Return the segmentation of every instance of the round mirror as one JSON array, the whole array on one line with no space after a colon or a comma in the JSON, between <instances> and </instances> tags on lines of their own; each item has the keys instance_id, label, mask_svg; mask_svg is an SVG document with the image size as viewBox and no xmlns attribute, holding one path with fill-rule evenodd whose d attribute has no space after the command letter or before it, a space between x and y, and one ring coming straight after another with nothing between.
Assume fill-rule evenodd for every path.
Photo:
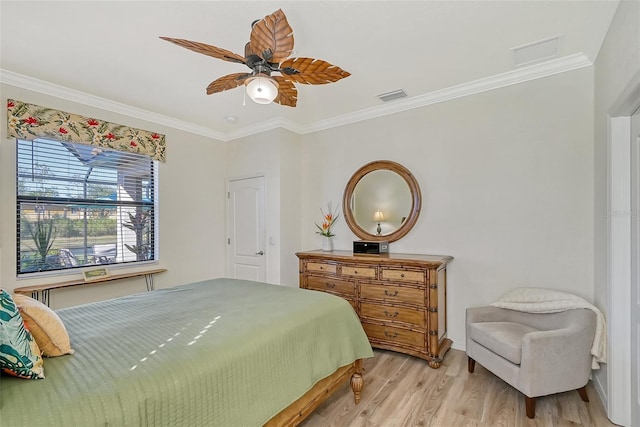
<instances>
[{"instance_id":1,"label":"round mirror","mask_svg":"<svg viewBox=\"0 0 640 427\"><path fill-rule=\"evenodd\" d=\"M420 211L421 197L419 186L413 175L400 164L389 161L375 161L365 165L355 172L347 184L343 198L343 208L345 220L352 231L359 239L377 241L396 241L408 233L416 222Z\"/></svg>"}]
</instances>

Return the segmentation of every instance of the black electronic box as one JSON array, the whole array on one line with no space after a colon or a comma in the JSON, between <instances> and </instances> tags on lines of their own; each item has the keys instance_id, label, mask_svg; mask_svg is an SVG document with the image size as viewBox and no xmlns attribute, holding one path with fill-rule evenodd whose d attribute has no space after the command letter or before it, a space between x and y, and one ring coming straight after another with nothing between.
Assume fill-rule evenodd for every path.
<instances>
[{"instance_id":1,"label":"black electronic box","mask_svg":"<svg viewBox=\"0 0 640 427\"><path fill-rule=\"evenodd\" d=\"M367 241L362 240L358 241L353 241L353 251L354 255L362 254L363 255L380 255L389 253L389 242L385 241Z\"/></svg>"}]
</instances>

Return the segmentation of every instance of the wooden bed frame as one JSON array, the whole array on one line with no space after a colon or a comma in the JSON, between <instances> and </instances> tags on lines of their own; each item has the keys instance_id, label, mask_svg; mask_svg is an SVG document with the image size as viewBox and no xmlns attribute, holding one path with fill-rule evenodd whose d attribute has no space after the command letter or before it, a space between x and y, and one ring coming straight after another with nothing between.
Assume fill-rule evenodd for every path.
<instances>
[{"instance_id":1,"label":"wooden bed frame","mask_svg":"<svg viewBox=\"0 0 640 427\"><path fill-rule=\"evenodd\" d=\"M359 359L351 364L339 368L332 374L316 383L312 388L297 400L272 418L264 425L268 427L278 427L282 426L291 427L296 426L309 416L313 411L329 397L350 377L350 383L354 396L355 403L358 404L360 400L360 395L364 385L362 359Z\"/></svg>"}]
</instances>

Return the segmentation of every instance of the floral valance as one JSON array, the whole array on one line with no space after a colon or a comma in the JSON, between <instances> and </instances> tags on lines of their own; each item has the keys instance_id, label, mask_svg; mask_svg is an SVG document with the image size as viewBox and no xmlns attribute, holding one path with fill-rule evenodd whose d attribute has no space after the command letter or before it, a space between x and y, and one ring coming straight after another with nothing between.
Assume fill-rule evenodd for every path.
<instances>
[{"instance_id":1,"label":"floral valance","mask_svg":"<svg viewBox=\"0 0 640 427\"><path fill-rule=\"evenodd\" d=\"M153 159L165 162L165 135L116 124L93 118L78 115L9 99L7 103L8 127L8 136L28 140L44 137L70 142L98 146L117 150L149 155Z\"/></svg>"}]
</instances>

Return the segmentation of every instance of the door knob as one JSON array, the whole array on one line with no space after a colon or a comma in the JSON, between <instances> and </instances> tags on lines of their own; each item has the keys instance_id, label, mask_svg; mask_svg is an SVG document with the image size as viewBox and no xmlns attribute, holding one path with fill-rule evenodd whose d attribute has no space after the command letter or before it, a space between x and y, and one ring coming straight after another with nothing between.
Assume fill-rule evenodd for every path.
<instances>
[{"instance_id":1,"label":"door knob","mask_svg":"<svg viewBox=\"0 0 640 427\"><path fill-rule=\"evenodd\" d=\"M264 251L260 250L262 251L257 252L256 255L262 255L260 256L264 255Z\"/></svg>"}]
</instances>

